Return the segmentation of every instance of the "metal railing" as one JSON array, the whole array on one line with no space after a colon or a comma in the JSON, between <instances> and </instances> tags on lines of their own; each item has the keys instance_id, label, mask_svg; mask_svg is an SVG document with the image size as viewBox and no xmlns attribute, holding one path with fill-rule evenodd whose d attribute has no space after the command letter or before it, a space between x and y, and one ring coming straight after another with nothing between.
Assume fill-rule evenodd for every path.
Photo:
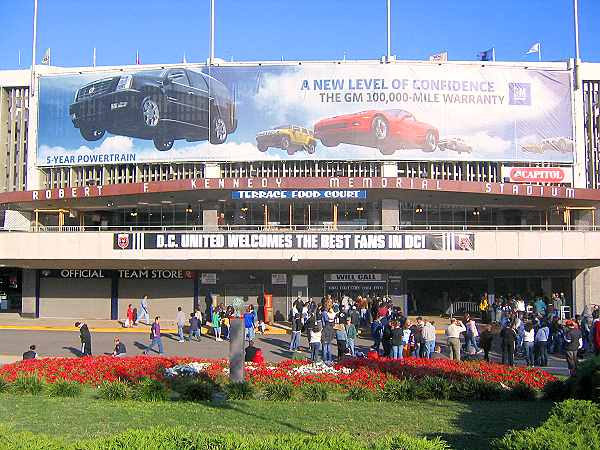
<instances>
[{"instance_id":1,"label":"metal railing","mask_svg":"<svg viewBox=\"0 0 600 450\"><path fill-rule=\"evenodd\" d=\"M327 224L301 225L87 225L83 226L75 225L52 226L36 225L32 224L29 230L21 228L0 228L0 231L15 232L44 232L51 233L60 232L64 233L97 232L217 232L225 233L244 232L276 233L281 232L383 232L420 231L424 232L447 231L465 232L470 231L600 231L599 226L591 225L473 225L465 224L461 225L451 224L423 225L406 224L402 225L374 225L352 224Z\"/></svg>"}]
</instances>

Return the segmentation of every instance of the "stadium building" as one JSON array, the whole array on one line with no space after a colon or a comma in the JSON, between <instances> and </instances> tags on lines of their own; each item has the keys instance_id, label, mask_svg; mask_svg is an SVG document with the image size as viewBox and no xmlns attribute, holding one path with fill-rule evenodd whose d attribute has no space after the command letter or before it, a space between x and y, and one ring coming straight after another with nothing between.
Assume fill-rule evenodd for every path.
<instances>
[{"instance_id":1,"label":"stadium building","mask_svg":"<svg viewBox=\"0 0 600 450\"><path fill-rule=\"evenodd\" d=\"M203 308L207 295L228 303L238 296L251 303L272 302L273 319L283 320L294 298L349 294L388 295L403 306L414 301L420 313L441 313L452 307L472 309L484 291L494 298L513 293L524 295L563 292L568 300L566 314L580 313L586 304L598 303L595 296L600 283L600 234L597 229L600 194L600 64L580 63L575 78L572 61L552 63L372 61L307 61L66 68L36 66L34 77L29 70L0 72L0 309L30 317L121 318L128 305L148 294L152 313L172 317L178 306Z\"/></svg>"}]
</instances>

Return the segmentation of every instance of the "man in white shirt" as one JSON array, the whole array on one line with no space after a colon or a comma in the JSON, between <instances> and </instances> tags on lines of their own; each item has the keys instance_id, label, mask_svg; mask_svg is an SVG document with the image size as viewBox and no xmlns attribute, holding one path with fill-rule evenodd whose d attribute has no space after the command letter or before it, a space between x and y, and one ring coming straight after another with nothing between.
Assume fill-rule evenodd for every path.
<instances>
[{"instance_id":1,"label":"man in white shirt","mask_svg":"<svg viewBox=\"0 0 600 450\"><path fill-rule=\"evenodd\" d=\"M450 358L459 362L461 358L460 349L460 334L466 331L466 329L462 322L454 318L451 323L447 328L446 333L448 341L448 345L450 353Z\"/></svg>"},{"instance_id":2,"label":"man in white shirt","mask_svg":"<svg viewBox=\"0 0 600 450\"><path fill-rule=\"evenodd\" d=\"M424 325L422 331L422 337L425 342L421 356L425 358L431 358L431 354L434 353L435 348L436 336L436 331L433 322L424 321Z\"/></svg>"},{"instance_id":3,"label":"man in white shirt","mask_svg":"<svg viewBox=\"0 0 600 450\"><path fill-rule=\"evenodd\" d=\"M186 318L185 314L182 310L182 307L178 307L178 311L176 316L176 320L178 329L179 341L177 341L181 343L184 342L184 337L183 332L184 326L186 322Z\"/></svg>"}]
</instances>

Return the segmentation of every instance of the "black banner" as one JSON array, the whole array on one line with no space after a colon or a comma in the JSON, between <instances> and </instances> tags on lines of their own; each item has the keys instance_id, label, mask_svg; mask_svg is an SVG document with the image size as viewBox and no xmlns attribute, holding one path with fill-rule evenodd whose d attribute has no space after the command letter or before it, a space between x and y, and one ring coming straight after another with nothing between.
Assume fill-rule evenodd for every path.
<instances>
[{"instance_id":1,"label":"black banner","mask_svg":"<svg viewBox=\"0 0 600 450\"><path fill-rule=\"evenodd\" d=\"M112 248L126 250L161 249L256 249L264 250L273 249L325 250L423 250L468 251L474 250L474 233L439 232L423 233L415 232L393 233L169 233L138 232L134 233L115 233Z\"/></svg>"}]
</instances>

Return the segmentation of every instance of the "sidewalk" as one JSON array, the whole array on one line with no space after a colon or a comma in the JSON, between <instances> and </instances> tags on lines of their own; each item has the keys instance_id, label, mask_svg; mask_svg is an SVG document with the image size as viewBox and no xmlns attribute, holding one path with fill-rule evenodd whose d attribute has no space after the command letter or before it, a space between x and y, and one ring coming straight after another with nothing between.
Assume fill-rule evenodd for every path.
<instances>
[{"instance_id":1,"label":"sidewalk","mask_svg":"<svg viewBox=\"0 0 600 450\"><path fill-rule=\"evenodd\" d=\"M16 315L11 315L7 317L0 316L0 330L48 331L78 331L74 324L77 319L51 318L45 318L35 319L23 318ZM126 329L121 321L105 320L86 320L90 331L98 333L141 333L148 334L150 330L150 326L142 323ZM285 327L277 324L267 325L265 334L270 335L287 334L289 330ZM175 321L163 320L161 323L161 333L177 333L177 327ZM202 334L208 334L209 328L203 325L202 330Z\"/></svg>"}]
</instances>

